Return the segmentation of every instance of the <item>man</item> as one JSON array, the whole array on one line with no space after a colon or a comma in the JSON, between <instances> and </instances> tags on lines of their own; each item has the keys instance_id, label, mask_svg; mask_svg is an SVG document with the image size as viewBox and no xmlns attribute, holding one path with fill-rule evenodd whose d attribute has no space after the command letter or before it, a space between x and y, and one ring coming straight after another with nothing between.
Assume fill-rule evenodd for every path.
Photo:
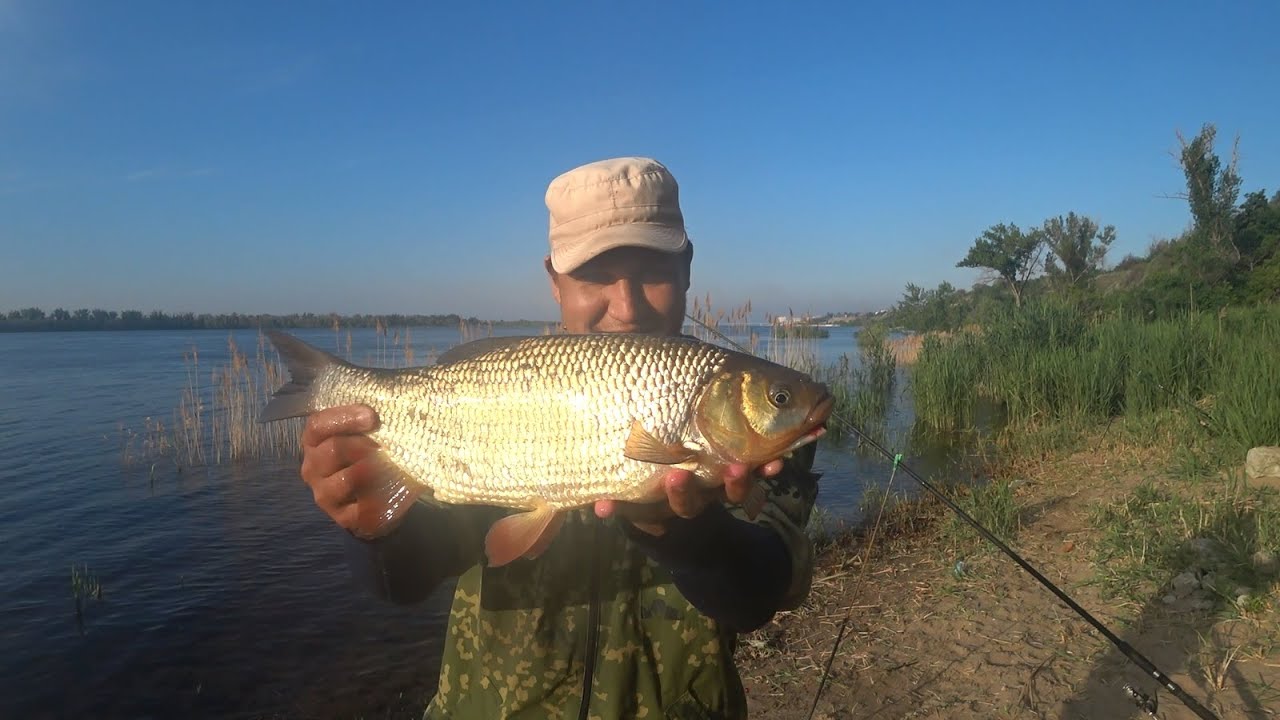
<instances>
[{"instance_id":1,"label":"man","mask_svg":"<svg viewBox=\"0 0 1280 720\"><path fill-rule=\"evenodd\" d=\"M608 501L569 515L559 535L539 558L488 568L482 554L484 531L506 512L495 508L415 506L389 535L373 541L350 540L373 573L378 594L395 602L419 602L446 578L457 577L437 693L426 710L425 718L744 718L746 698L732 658L736 634L762 627L777 610L797 606L809 591L813 553L804 529L817 490L812 443L785 463L778 459L759 468L730 467L722 491L702 490L687 471L673 469L665 479L667 502L644 506ZM584 165L555 178L547 192L550 252L544 263L566 332L626 332L677 336L683 327L693 248L685 232L676 181L663 165L648 158L621 158ZM317 412L305 428L302 473L320 507L342 527L353 527L364 488L374 485L373 468L362 460L374 445L364 434L377 426L372 409L360 406ZM769 501L753 520L739 508L757 482L763 483Z\"/></svg>"}]
</instances>

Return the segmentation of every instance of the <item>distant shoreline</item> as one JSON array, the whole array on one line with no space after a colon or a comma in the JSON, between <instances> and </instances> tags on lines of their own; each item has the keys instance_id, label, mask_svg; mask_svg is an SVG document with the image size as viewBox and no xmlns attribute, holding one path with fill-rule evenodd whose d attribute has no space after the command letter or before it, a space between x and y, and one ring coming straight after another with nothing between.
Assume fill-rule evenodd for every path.
<instances>
[{"instance_id":1,"label":"distant shoreline","mask_svg":"<svg viewBox=\"0 0 1280 720\"><path fill-rule=\"evenodd\" d=\"M486 320L453 314L439 315L347 315L306 313L285 315L257 314L208 314L182 313L171 315L161 312L143 313L136 311L79 310L72 312L59 309L47 315L37 307L0 314L0 333L37 332L174 330L254 330L271 328L286 329L342 329L361 328L392 329L408 327L453 327L482 325L492 327L544 327L558 322L550 320Z\"/></svg>"}]
</instances>

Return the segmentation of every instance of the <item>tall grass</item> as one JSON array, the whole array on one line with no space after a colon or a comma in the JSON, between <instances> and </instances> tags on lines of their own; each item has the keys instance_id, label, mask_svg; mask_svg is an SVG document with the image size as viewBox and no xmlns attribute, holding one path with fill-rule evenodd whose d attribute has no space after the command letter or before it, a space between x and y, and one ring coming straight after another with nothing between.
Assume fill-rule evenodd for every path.
<instances>
[{"instance_id":1,"label":"tall grass","mask_svg":"<svg viewBox=\"0 0 1280 720\"><path fill-rule=\"evenodd\" d=\"M174 415L172 447L175 461L181 467L274 457L286 457L299 455L302 419L296 418L280 422L264 424L258 422L258 415L276 389L286 382L287 373L275 352L268 352L268 340L259 332L255 352L251 355L242 350L230 334L227 339L228 361L212 368L207 376L200 369L198 350L194 348L184 355L187 371L187 380Z\"/></svg>"},{"instance_id":2,"label":"tall grass","mask_svg":"<svg viewBox=\"0 0 1280 720\"><path fill-rule=\"evenodd\" d=\"M842 421L850 423L874 436L881 435L892 403L894 387L896 383L896 355L888 340L886 331L878 326L867 326L858 333L858 357L854 360L843 354L837 363L819 369L815 374L817 378L827 383L836 399L833 415L837 421L828 425L835 438L841 436Z\"/></svg>"},{"instance_id":3,"label":"tall grass","mask_svg":"<svg viewBox=\"0 0 1280 720\"><path fill-rule=\"evenodd\" d=\"M934 428L948 429L970 425L980 396L1002 404L1012 425L1026 425L1093 423L1121 416L1138 417L1175 408L1208 415L1222 436L1240 446L1280 442L1280 310L1280 306L1231 311L1219 315L1187 314L1180 318L1150 322L1122 314L1088 318L1067 302L1044 302L1000 315L978 332L966 332L950 338L927 338L911 379L918 420Z\"/></svg>"},{"instance_id":4,"label":"tall grass","mask_svg":"<svg viewBox=\"0 0 1280 720\"><path fill-rule=\"evenodd\" d=\"M287 382L288 373L263 332L259 333L253 350L242 349L231 334L227 339L227 360L210 368L202 365L199 350L194 347L182 354L187 375L169 428L148 418L144 435L125 432L124 459L136 463L140 451L148 460L168 456L180 468L268 458L298 457L301 451L300 440L304 419L298 418L263 424L257 420L274 391ZM373 350L358 358L353 357L351 332L334 323L334 354L354 362L383 367L409 367L419 360L434 361L432 351L420 355L413 345L411 328L392 329L378 322ZM493 329L463 324L459 331L464 339L474 339Z\"/></svg>"}]
</instances>

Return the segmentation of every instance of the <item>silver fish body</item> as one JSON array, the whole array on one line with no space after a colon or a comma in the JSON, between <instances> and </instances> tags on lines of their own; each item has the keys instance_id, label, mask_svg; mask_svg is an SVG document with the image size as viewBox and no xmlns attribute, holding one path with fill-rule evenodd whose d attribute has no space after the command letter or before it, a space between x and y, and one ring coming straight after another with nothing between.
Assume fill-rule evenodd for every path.
<instances>
[{"instance_id":1,"label":"silver fish body","mask_svg":"<svg viewBox=\"0 0 1280 720\"><path fill-rule=\"evenodd\" d=\"M824 388L790 369L691 338L611 334L565 335L487 339L454 348L435 365L401 371L354 366L283 333L269 334L289 367L292 382L280 389L264 411L264 422L332 407L364 403L376 410L381 425L371 434L393 481L379 523L388 522L403 512L403 505L420 494L441 503L490 505L549 514L607 499L640 502L662 499L661 477L673 466L686 468L711 481L725 464L754 458L731 457L737 438L757 433L767 438L778 413L760 412L785 394L819 398L811 409L794 410L783 451L808 441L831 409ZM747 381L757 384L772 376L767 404L743 390ZM818 390L803 394L809 384Z\"/></svg>"}]
</instances>

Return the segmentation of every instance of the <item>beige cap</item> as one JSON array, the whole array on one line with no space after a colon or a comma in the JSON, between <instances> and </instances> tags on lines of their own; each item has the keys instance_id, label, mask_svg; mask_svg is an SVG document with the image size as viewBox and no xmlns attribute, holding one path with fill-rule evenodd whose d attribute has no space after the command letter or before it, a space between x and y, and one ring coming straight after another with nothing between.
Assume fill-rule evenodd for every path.
<instances>
[{"instance_id":1,"label":"beige cap","mask_svg":"<svg viewBox=\"0 0 1280 720\"><path fill-rule=\"evenodd\" d=\"M644 247L671 253L684 251L688 241L678 197L678 184L667 168L655 160L642 157L625 157L590 163L564 173L550 183L545 199L549 214L549 237L552 267L559 273L571 272L595 256L614 248L624 246Z\"/></svg>"}]
</instances>

